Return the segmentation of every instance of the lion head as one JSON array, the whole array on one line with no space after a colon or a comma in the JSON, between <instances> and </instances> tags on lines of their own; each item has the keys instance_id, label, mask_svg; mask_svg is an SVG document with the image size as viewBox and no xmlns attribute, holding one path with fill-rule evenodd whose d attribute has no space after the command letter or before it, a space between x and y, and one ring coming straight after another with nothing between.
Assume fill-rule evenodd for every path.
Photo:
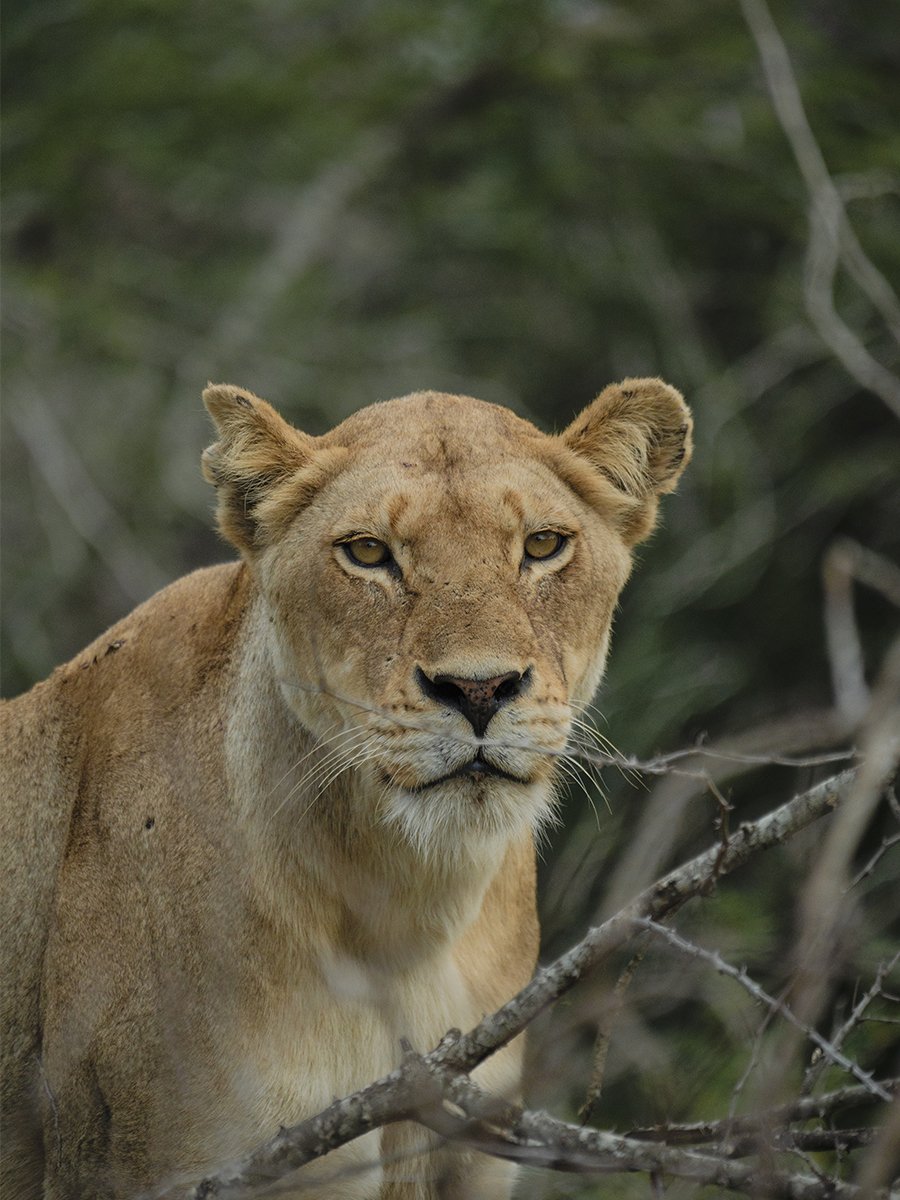
<instances>
[{"instance_id":1,"label":"lion head","mask_svg":"<svg viewBox=\"0 0 900 1200\"><path fill-rule=\"evenodd\" d=\"M264 400L231 385L211 385L203 395L220 437L204 454L204 473L217 489L219 527L247 561L266 604L269 629L267 649L285 699L301 726L316 738L329 772L354 771L356 803L427 855L449 855L470 844L538 828L552 810L553 782L578 712L590 701L604 670L614 609L631 567L633 546L653 529L659 495L673 490L691 452L691 419L680 393L657 379L637 379L609 387L558 436L549 436L506 409L463 396L424 392L367 407L319 438L290 427Z\"/></svg>"}]
</instances>

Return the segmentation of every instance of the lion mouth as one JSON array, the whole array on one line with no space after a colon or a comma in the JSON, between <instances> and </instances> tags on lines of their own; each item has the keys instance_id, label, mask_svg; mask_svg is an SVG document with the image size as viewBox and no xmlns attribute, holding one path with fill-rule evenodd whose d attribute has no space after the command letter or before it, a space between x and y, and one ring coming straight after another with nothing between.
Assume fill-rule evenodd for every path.
<instances>
[{"instance_id":1,"label":"lion mouth","mask_svg":"<svg viewBox=\"0 0 900 1200\"><path fill-rule=\"evenodd\" d=\"M471 760L455 770L446 774L418 785L409 790L416 792L425 791L454 779L468 779L474 782L481 782L488 778L497 778L521 784L526 784L530 781L505 771L476 754Z\"/></svg>"}]
</instances>

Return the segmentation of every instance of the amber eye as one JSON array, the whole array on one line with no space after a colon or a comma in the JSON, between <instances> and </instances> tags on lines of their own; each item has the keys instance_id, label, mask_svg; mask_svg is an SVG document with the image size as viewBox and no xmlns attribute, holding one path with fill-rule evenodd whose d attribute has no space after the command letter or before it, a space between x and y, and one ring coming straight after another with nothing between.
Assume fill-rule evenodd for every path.
<instances>
[{"instance_id":1,"label":"amber eye","mask_svg":"<svg viewBox=\"0 0 900 1200\"><path fill-rule=\"evenodd\" d=\"M552 557L560 551L568 540L564 535L552 530L541 530L531 534L525 539L524 546L525 556L530 559L544 560Z\"/></svg>"},{"instance_id":2,"label":"amber eye","mask_svg":"<svg viewBox=\"0 0 900 1200\"><path fill-rule=\"evenodd\" d=\"M343 548L350 560L358 565L369 567L375 567L385 565L393 561L390 551L386 545L378 539L367 537L358 537L346 542L342 543Z\"/></svg>"}]
</instances>

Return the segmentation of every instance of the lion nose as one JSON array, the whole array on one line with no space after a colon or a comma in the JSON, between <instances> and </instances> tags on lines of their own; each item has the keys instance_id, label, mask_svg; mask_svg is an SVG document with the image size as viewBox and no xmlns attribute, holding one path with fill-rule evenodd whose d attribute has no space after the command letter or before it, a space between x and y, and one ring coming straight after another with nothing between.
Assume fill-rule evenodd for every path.
<instances>
[{"instance_id":1,"label":"lion nose","mask_svg":"<svg viewBox=\"0 0 900 1200\"><path fill-rule=\"evenodd\" d=\"M527 668L524 673L513 671L486 679L463 678L445 674L437 674L432 678L418 667L416 673L417 680L424 693L430 698L445 706L456 709L470 722L477 737L483 737L488 724L499 708L520 694L530 681L531 669Z\"/></svg>"}]
</instances>

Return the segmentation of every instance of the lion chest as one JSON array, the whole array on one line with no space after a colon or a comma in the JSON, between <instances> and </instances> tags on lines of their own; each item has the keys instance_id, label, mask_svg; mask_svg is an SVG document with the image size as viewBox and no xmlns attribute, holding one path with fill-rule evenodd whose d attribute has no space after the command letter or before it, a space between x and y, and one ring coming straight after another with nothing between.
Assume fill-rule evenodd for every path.
<instances>
[{"instance_id":1,"label":"lion chest","mask_svg":"<svg viewBox=\"0 0 900 1200\"><path fill-rule=\"evenodd\" d=\"M240 1017L241 1027L232 1043L239 1051L234 1060L233 1083L248 1110L274 1125L291 1124L319 1112L336 1098L347 1095L395 1068L401 1062L403 1041L422 1051L430 1050L451 1027L467 1028L479 1022L485 1011L448 953L410 970L393 972L332 955L291 985L269 985L260 989ZM514 1084L515 1072L505 1069L494 1073L496 1085Z\"/></svg>"},{"instance_id":2,"label":"lion chest","mask_svg":"<svg viewBox=\"0 0 900 1200\"><path fill-rule=\"evenodd\" d=\"M453 1026L467 1028L479 1021L486 1006L457 967L449 950L402 971L368 967L356 960L306 948L289 969L268 963L245 944L230 976L218 964L208 965L204 975L216 983L197 987L173 986L173 963L168 961L154 1004L140 1010L126 997L106 1007L129 1045L160 1021L151 1057L130 1063L123 1077L100 1074L103 1093L111 1111L113 1132L137 1126L147 1140L140 1167L124 1144L112 1148L110 1160L113 1171L135 1172L134 1187L175 1175L198 1178L246 1154L275 1135L280 1127L297 1124L391 1071L402 1060L401 1039L426 1052ZM382 1200L383 1173L379 1163L382 1134L377 1131L304 1170L315 1200ZM516 1050L491 1063L482 1082L501 1090L514 1090L519 1075ZM427 1153L415 1152L408 1163L411 1178L431 1179L435 1168Z\"/></svg>"},{"instance_id":3,"label":"lion chest","mask_svg":"<svg viewBox=\"0 0 900 1200\"><path fill-rule=\"evenodd\" d=\"M256 989L227 1038L229 1108L241 1132L231 1142L231 1155L238 1144L246 1151L275 1134L281 1126L289 1127L320 1112L335 1100L364 1087L398 1066L402 1057L401 1038L423 1052L433 1047L450 1027L471 1027L484 1014L449 953L414 970L392 973L332 957L290 984L270 982ZM383 1174L377 1165L381 1135L377 1131L304 1171L316 1184L314 1195L330 1196L329 1173L350 1167L357 1178L353 1193L339 1190L334 1195L368 1198L379 1194ZM477 1075L484 1085L511 1095L517 1089L521 1064L520 1049L513 1047L496 1056ZM409 1170L426 1178L433 1169L426 1153L410 1160ZM420 1140L425 1147L431 1141L426 1134Z\"/></svg>"}]
</instances>

